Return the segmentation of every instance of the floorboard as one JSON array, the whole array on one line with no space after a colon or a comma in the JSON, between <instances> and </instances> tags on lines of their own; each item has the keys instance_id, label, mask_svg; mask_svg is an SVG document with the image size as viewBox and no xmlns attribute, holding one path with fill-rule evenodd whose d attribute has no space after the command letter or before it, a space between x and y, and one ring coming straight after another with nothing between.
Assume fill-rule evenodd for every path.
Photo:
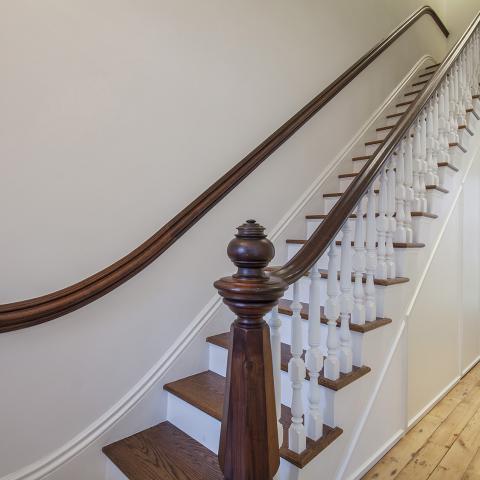
<instances>
[{"instance_id":1,"label":"floorboard","mask_svg":"<svg viewBox=\"0 0 480 480\"><path fill-rule=\"evenodd\" d=\"M362 480L480 480L480 364L478 364L419 422L366 474Z\"/></svg>"}]
</instances>

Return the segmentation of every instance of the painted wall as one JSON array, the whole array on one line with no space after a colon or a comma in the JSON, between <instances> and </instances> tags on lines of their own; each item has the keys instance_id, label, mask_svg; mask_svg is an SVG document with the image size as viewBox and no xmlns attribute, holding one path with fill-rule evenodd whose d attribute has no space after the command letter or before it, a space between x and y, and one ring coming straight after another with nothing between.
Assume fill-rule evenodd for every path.
<instances>
[{"instance_id":1,"label":"painted wall","mask_svg":"<svg viewBox=\"0 0 480 480\"><path fill-rule=\"evenodd\" d=\"M0 5L0 133L2 232L0 236L0 302L8 302L46 293L83 278L128 253L267 136L411 12L421 2L371 1L264 1L225 2L96 0L83 2L8 0ZM33 463L56 465L55 457L46 462L45 457L73 441L76 435L108 417L112 407L179 340L214 294L211 281L232 270L223 252L238 223L254 215L271 230L419 58L426 52L441 60L446 42L430 19L424 18L334 101L151 267L112 293L89 306L48 324L0 336L1 411L0 438L0 477ZM121 436L146 427L163 417L162 390L157 384L137 414L119 422L115 435ZM55 478L84 479L102 478L102 459L97 445L57 472ZM205 369L202 330L174 374ZM226 317L219 317L206 328L213 332Z\"/></svg>"}]
</instances>

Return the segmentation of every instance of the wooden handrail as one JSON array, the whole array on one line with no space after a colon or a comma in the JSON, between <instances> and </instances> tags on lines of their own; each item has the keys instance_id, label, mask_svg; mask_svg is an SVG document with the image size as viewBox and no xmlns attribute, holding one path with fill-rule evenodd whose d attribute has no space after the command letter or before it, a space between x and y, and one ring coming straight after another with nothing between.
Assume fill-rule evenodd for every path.
<instances>
[{"instance_id":1,"label":"wooden handrail","mask_svg":"<svg viewBox=\"0 0 480 480\"><path fill-rule=\"evenodd\" d=\"M166 224L155 234L130 253L110 266L78 283L58 291L32 299L0 305L0 333L29 327L59 317L90 303L114 289L144 269L164 252L195 224L223 198L238 185L312 117L330 101L397 39L423 16L429 14L446 37L449 32L435 11L429 6L423 6L413 13L385 38L356 62L304 107L191 203ZM292 269L288 266L287 279Z\"/></svg>"}]
</instances>

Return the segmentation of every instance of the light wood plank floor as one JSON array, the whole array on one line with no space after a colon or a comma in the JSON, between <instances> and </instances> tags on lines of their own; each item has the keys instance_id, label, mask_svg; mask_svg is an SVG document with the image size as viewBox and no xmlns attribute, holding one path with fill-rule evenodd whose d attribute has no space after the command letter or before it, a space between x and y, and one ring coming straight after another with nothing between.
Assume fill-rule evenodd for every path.
<instances>
[{"instance_id":1,"label":"light wood plank floor","mask_svg":"<svg viewBox=\"0 0 480 480\"><path fill-rule=\"evenodd\" d=\"M413 427L361 480L480 480L480 364L476 365L415 427Z\"/></svg>"}]
</instances>

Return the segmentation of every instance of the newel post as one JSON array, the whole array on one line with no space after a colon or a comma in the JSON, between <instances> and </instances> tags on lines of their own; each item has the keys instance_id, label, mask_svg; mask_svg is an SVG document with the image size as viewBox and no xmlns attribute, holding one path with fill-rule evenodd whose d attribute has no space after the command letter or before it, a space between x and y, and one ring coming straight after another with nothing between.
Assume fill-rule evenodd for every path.
<instances>
[{"instance_id":1,"label":"newel post","mask_svg":"<svg viewBox=\"0 0 480 480\"><path fill-rule=\"evenodd\" d=\"M227 251L229 257L239 270L233 276L220 279L214 284L225 303L237 316L231 327L231 343L229 351L226 387L219 453L219 461L226 480L272 480L279 467L279 441L277 433L277 422L269 327L263 317L275 306L287 287L286 283L280 278L266 274L265 269L274 256L274 246L266 237L263 227L252 219L240 226L234 239L229 243Z\"/></svg>"}]
</instances>

